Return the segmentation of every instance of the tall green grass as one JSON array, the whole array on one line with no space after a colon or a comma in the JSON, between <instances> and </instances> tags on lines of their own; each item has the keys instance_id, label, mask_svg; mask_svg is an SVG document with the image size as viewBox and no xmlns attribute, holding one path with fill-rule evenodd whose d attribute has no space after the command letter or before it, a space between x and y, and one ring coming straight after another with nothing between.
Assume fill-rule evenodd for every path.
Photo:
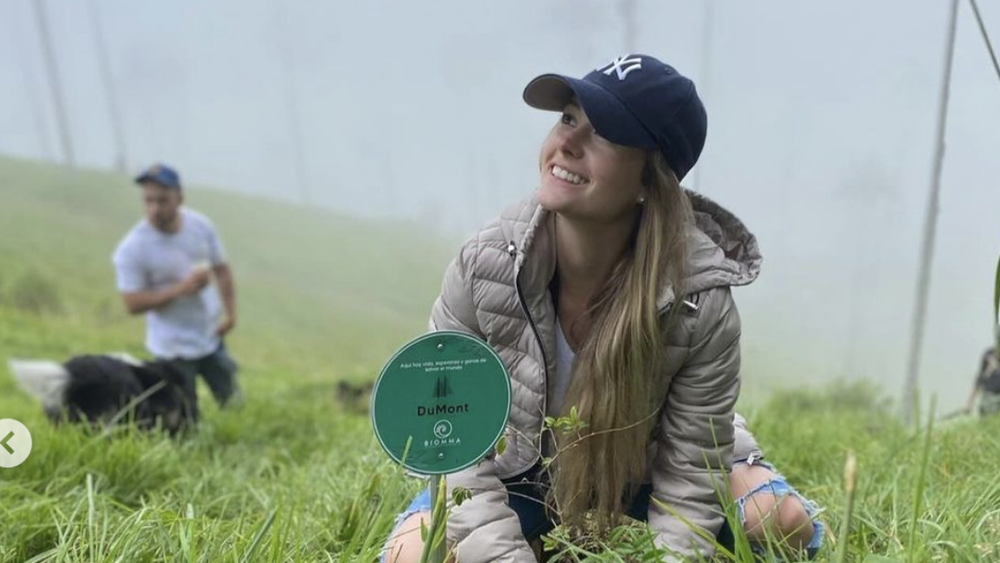
<instances>
[{"instance_id":1,"label":"tall green grass","mask_svg":"<svg viewBox=\"0 0 1000 563\"><path fill-rule=\"evenodd\" d=\"M379 450L364 414L336 402L336 381L342 378L371 379L394 348L423 329L426 313L453 247L411 226L359 221L218 192L192 189L190 203L213 217L227 241L237 278L242 315L230 345L244 367L240 377L248 398L242 409L219 411L204 394L204 417L196 432L178 441L125 428L106 437L72 426L52 427L37 406L0 371L0 418L17 418L31 429L35 446L27 462L14 469L0 469L0 562L213 562L374 561L397 513L422 484L404 476ZM822 390L778 392L766 402L742 407L768 456L804 494L823 506L828 533L819 561L831 561L842 546L848 561L1000 562L1000 439L1000 419L948 421L929 432L904 428L891 416L894 410L875 387L832 385ZM138 216L138 200L126 178L87 172L72 174L36 164L0 159L0 328L0 361L14 356L61 359L75 353L123 350L142 355L142 321L125 315L114 291L109 256L114 243ZM653 553L648 532L641 527L620 531L577 560L644 561ZM845 506L841 472L848 451L856 453L859 469L853 521L843 545L839 539ZM729 560L748 561L747 549L738 550Z\"/></svg>"}]
</instances>

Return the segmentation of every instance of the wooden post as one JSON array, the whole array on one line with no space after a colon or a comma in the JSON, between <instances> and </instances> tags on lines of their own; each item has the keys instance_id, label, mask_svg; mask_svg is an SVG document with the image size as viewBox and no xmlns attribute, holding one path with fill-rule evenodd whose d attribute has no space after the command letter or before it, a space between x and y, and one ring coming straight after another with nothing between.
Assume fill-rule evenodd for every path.
<instances>
[{"instance_id":1,"label":"wooden post","mask_svg":"<svg viewBox=\"0 0 1000 563\"><path fill-rule=\"evenodd\" d=\"M909 359L902 399L902 417L906 426L912 422L914 409L917 398L917 386L925 325L936 231L939 202L940 183L944 160L946 124L957 17L958 0L952 0L951 4L949 24L947 33L943 75L941 84L936 131L936 150L931 181L931 187L927 207L920 265L915 299Z\"/></svg>"},{"instance_id":2,"label":"wooden post","mask_svg":"<svg viewBox=\"0 0 1000 563\"><path fill-rule=\"evenodd\" d=\"M96 0L90 0L90 14L99 61L102 80L104 84L110 117L113 139L115 146L115 169L122 174L127 171L127 153L124 138L121 116L110 68L110 63L102 27L100 15Z\"/></svg>"},{"instance_id":3,"label":"wooden post","mask_svg":"<svg viewBox=\"0 0 1000 563\"><path fill-rule=\"evenodd\" d=\"M36 23L38 27L55 114L62 150L63 164L71 168L75 166L75 158L64 103L64 97L60 80L55 56L48 27L47 18L45 9L44 0L33 0L31 3L35 9Z\"/></svg>"}]
</instances>

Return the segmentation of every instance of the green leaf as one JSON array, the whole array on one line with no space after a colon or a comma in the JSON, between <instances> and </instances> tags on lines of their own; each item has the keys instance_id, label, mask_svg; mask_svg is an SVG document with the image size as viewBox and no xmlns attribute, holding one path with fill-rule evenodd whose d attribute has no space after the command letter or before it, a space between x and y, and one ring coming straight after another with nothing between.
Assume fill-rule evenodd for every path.
<instances>
[{"instance_id":1,"label":"green leaf","mask_svg":"<svg viewBox=\"0 0 1000 563\"><path fill-rule=\"evenodd\" d=\"M865 557L862 563L902 563L901 560L894 558L878 555L870 554Z\"/></svg>"},{"instance_id":2,"label":"green leaf","mask_svg":"<svg viewBox=\"0 0 1000 563\"><path fill-rule=\"evenodd\" d=\"M496 445L496 451L498 455L502 455L506 451L507 447L507 443L506 436L501 436Z\"/></svg>"},{"instance_id":3,"label":"green leaf","mask_svg":"<svg viewBox=\"0 0 1000 563\"><path fill-rule=\"evenodd\" d=\"M469 490L463 487L455 487L452 492L453 501L456 506L460 506L464 501L470 499L472 495Z\"/></svg>"}]
</instances>

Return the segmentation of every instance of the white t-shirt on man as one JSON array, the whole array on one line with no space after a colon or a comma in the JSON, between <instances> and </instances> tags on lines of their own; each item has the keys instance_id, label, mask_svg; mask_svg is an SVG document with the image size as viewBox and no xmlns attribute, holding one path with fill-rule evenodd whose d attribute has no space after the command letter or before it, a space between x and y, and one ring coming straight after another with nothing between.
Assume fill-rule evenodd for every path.
<instances>
[{"instance_id":1,"label":"white t-shirt on man","mask_svg":"<svg viewBox=\"0 0 1000 563\"><path fill-rule=\"evenodd\" d=\"M135 225L120 242L112 257L116 272L118 290L124 293L162 289L180 282L200 266L214 267L225 263L224 248L210 220L198 212L181 207L181 228L175 233L165 233L157 229L144 219ZM160 308L146 311L146 348L158 358L196 359L209 355L217 349L220 342L214 331L222 311L221 300L214 284L210 284L196 294L180 297Z\"/></svg>"}]
</instances>

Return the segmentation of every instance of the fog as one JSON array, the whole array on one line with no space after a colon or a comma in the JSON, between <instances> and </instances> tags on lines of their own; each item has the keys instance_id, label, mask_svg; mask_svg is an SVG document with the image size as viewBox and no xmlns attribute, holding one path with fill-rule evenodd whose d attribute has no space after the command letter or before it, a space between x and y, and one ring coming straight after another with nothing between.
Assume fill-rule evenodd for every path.
<instances>
[{"instance_id":1,"label":"fog","mask_svg":"<svg viewBox=\"0 0 1000 563\"><path fill-rule=\"evenodd\" d=\"M177 167L186 182L324 206L363 217L414 217L458 240L535 187L537 150L556 116L530 109L521 100L522 87L537 74L553 71L579 76L625 52L651 53L696 80L709 112L709 135L703 158L686 183L736 212L757 236L765 259L761 279L735 294L744 319L745 380L750 387L820 383L841 377L868 377L898 395L906 363L920 246L932 167L948 8L947 1L697 2L634 0L631 20L620 1L576 0L481 2L281 2L268 0L141 2L115 0L47 1L45 6L64 96L77 165L111 169L118 159L93 23L94 7L103 29L109 72L120 111L128 172L160 159ZM993 274L1000 248L1000 85L967 2L960 2L937 239L921 375L921 394L939 394L942 411L958 407L968 392L982 350L991 340ZM0 153L56 161L63 159L31 0L1 0L0 5ZM1000 41L1000 5L981 2L986 28Z\"/></svg>"}]
</instances>

